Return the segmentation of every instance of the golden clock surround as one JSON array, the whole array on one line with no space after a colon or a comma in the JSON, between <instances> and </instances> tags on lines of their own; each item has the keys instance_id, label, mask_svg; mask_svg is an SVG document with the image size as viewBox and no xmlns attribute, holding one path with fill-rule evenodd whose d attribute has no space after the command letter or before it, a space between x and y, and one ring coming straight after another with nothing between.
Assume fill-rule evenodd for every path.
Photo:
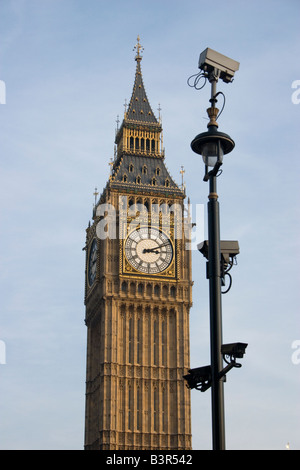
<instances>
[{"instance_id":1,"label":"golden clock surround","mask_svg":"<svg viewBox=\"0 0 300 470\"><path fill-rule=\"evenodd\" d=\"M177 250L178 252L177 242L174 238L174 227L170 227L169 234L167 231L155 226L155 227L146 224L141 226L130 231L124 239L120 239L119 243L120 249L120 274L132 276L139 278L150 279L152 280L165 278L177 280ZM127 259L125 252L125 243L128 238L134 231L139 230L139 228L143 229L144 228L152 228L157 230L163 233L168 239L172 247L173 253L172 261L171 262L166 269L161 272L153 273L143 273L139 271L132 266Z\"/></svg>"}]
</instances>

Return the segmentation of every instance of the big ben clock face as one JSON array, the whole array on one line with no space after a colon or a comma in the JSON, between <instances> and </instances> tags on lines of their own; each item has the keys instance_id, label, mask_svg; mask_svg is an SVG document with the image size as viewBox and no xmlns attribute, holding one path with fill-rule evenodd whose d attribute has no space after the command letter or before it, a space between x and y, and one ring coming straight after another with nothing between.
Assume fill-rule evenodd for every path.
<instances>
[{"instance_id":1,"label":"big ben clock face","mask_svg":"<svg viewBox=\"0 0 300 470\"><path fill-rule=\"evenodd\" d=\"M153 275L165 271L171 264L173 257L173 247L169 238L162 232L160 230L148 227L144 227L130 233L125 242L125 255L129 264L140 273Z\"/></svg>"},{"instance_id":2,"label":"big ben clock face","mask_svg":"<svg viewBox=\"0 0 300 470\"><path fill-rule=\"evenodd\" d=\"M91 246L89 255L88 268L88 280L90 287L94 282L96 277L97 261L97 243L96 239L94 239Z\"/></svg>"}]
</instances>

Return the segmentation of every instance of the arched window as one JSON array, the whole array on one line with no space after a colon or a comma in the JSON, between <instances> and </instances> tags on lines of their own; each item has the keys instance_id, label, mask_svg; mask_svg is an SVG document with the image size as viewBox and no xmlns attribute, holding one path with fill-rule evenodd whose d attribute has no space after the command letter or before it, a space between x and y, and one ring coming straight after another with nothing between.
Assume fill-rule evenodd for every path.
<instances>
[{"instance_id":1,"label":"arched window","mask_svg":"<svg viewBox=\"0 0 300 470\"><path fill-rule=\"evenodd\" d=\"M134 200L131 198L130 197L128 204L129 208L134 204Z\"/></svg>"},{"instance_id":2,"label":"arched window","mask_svg":"<svg viewBox=\"0 0 300 470\"><path fill-rule=\"evenodd\" d=\"M136 287L135 283L131 282L133 283L130 283L130 294L134 295L135 293L135 287Z\"/></svg>"},{"instance_id":3,"label":"arched window","mask_svg":"<svg viewBox=\"0 0 300 470\"><path fill-rule=\"evenodd\" d=\"M143 165L142 172L143 174L147 174L147 166L145 165Z\"/></svg>"},{"instance_id":4,"label":"arched window","mask_svg":"<svg viewBox=\"0 0 300 470\"><path fill-rule=\"evenodd\" d=\"M138 284L138 292L141 296L142 295L144 291L144 287L143 284L139 283L141 284Z\"/></svg>"},{"instance_id":5,"label":"arched window","mask_svg":"<svg viewBox=\"0 0 300 470\"><path fill-rule=\"evenodd\" d=\"M159 285L155 285L154 288L154 295L159 296L160 292L160 288Z\"/></svg>"}]
</instances>

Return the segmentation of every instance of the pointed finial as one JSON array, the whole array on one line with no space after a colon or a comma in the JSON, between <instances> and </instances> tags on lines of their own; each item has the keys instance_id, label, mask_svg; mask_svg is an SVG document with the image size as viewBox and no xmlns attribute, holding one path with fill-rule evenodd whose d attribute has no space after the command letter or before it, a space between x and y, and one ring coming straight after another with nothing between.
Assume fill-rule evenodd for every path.
<instances>
[{"instance_id":1,"label":"pointed finial","mask_svg":"<svg viewBox=\"0 0 300 470\"><path fill-rule=\"evenodd\" d=\"M95 188L95 192L93 194L95 197L95 207L96 205L97 197L99 193L98 191L97 193L97 188Z\"/></svg>"},{"instance_id":2,"label":"pointed finial","mask_svg":"<svg viewBox=\"0 0 300 470\"><path fill-rule=\"evenodd\" d=\"M181 166L181 170L180 173L182 176L182 188L180 189L184 190L185 189L184 176L185 171L183 166Z\"/></svg>"},{"instance_id":3,"label":"pointed finial","mask_svg":"<svg viewBox=\"0 0 300 470\"><path fill-rule=\"evenodd\" d=\"M161 122L161 113L160 113L162 109L161 110L160 102L158 105L159 119L160 124Z\"/></svg>"},{"instance_id":4,"label":"pointed finial","mask_svg":"<svg viewBox=\"0 0 300 470\"><path fill-rule=\"evenodd\" d=\"M142 60L142 55L141 57L140 52L143 52L145 47L141 46L140 41L140 37L138 34L137 39L137 43L134 47L134 48L132 49L137 51L137 56L136 54L135 60L140 61Z\"/></svg>"},{"instance_id":5,"label":"pointed finial","mask_svg":"<svg viewBox=\"0 0 300 470\"><path fill-rule=\"evenodd\" d=\"M114 162L113 163L113 159L111 156L109 164L111 173L112 173Z\"/></svg>"}]
</instances>

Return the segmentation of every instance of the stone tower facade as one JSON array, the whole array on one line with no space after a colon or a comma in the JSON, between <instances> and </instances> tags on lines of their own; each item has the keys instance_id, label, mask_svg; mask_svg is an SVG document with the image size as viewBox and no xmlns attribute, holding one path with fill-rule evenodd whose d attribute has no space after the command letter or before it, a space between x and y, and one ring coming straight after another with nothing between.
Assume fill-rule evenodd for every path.
<instances>
[{"instance_id":1,"label":"stone tower facade","mask_svg":"<svg viewBox=\"0 0 300 470\"><path fill-rule=\"evenodd\" d=\"M141 70L141 47L138 37L135 80L131 100L125 112L123 121L116 134L116 151L109 180L94 209L93 222L86 230L86 277L85 296L87 335L86 407L85 449L120 450L191 449L191 418L190 393L183 378L190 366L189 329L189 313L192 302L191 253L187 248L189 229L188 213L184 204L185 192L174 182L165 165L162 143L162 126L153 113L145 91Z\"/></svg>"}]
</instances>

